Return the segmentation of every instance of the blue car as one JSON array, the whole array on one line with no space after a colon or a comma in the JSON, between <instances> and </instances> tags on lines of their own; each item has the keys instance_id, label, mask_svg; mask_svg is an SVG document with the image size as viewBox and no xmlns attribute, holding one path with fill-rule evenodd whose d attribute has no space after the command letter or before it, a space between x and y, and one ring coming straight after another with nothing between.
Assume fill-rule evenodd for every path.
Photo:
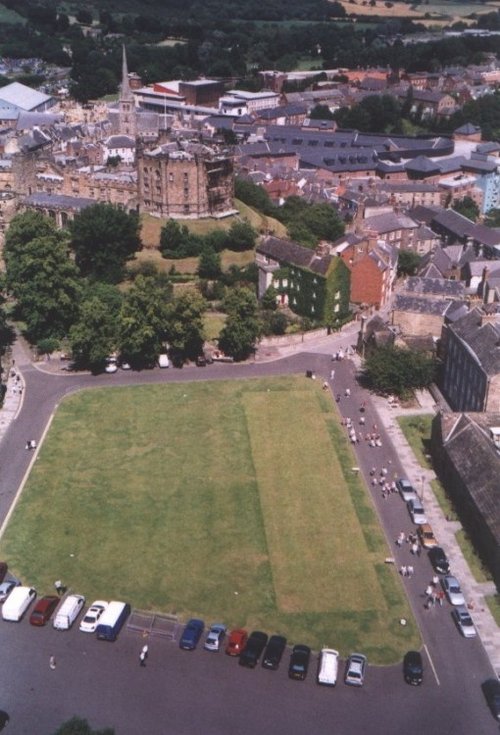
<instances>
[{"instance_id":1,"label":"blue car","mask_svg":"<svg viewBox=\"0 0 500 735\"><path fill-rule=\"evenodd\" d=\"M204 622L199 619L190 619L184 629L179 643L179 647L184 650L194 650L196 647L204 630Z\"/></svg>"}]
</instances>

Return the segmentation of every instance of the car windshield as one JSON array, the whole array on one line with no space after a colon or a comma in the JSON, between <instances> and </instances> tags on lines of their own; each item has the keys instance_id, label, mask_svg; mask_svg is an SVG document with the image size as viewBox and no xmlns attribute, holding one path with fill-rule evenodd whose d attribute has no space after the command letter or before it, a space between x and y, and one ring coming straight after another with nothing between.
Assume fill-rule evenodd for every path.
<instances>
[{"instance_id":1,"label":"car windshield","mask_svg":"<svg viewBox=\"0 0 500 735\"><path fill-rule=\"evenodd\" d=\"M305 665L296 663L295 665L294 663L293 669L298 672L304 671L304 666Z\"/></svg>"}]
</instances>

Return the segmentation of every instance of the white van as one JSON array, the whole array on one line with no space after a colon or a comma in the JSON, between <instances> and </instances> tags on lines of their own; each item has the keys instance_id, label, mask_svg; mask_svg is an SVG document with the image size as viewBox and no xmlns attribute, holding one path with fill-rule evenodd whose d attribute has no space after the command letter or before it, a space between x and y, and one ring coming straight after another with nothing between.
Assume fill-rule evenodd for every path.
<instances>
[{"instance_id":1,"label":"white van","mask_svg":"<svg viewBox=\"0 0 500 735\"><path fill-rule=\"evenodd\" d=\"M338 672L338 660L339 654L337 650L324 648L320 654L317 678L318 684L329 686L335 686L336 684Z\"/></svg>"},{"instance_id":2,"label":"white van","mask_svg":"<svg viewBox=\"0 0 500 735\"><path fill-rule=\"evenodd\" d=\"M70 628L85 604L85 597L80 595L73 594L68 596L64 601L58 610L53 622L53 628L61 630L66 630Z\"/></svg>"},{"instance_id":3,"label":"white van","mask_svg":"<svg viewBox=\"0 0 500 735\"><path fill-rule=\"evenodd\" d=\"M170 366L168 355L164 353L163 353L158 356L158 364L160 368L169 368L169 364Z\"/></svg>"},{"instance_id":4,"label":"white van","mask_svg":"<svg viewBox=\"0 0 500 735\"><path fill-rule=\"evenodd\" d=\"M20 621L23 615L36 596L36 589L24 586L19 586L14 588L7 598L3 605L2 612L2 616L4 620L17 622Z\"/></svg>"}]
</instances>

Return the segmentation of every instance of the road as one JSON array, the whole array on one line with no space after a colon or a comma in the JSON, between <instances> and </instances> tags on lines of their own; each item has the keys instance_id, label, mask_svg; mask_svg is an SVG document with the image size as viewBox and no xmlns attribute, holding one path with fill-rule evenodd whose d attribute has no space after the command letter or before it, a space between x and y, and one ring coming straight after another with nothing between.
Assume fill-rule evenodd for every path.
<instances>
[{"instance_id":1,"label":"road","mask_svg":"<svg viewBox=\"0 0 500 735\"><path fill-rule=\"evenodd\" d=\"M498 727L485 706L479 684L493 673L479 639L464 640L450 621L450 606L425 611L423 593L433 573L425 555L415 560L406 547L401 551L415 567L415 577L404 582L430 658L425 654L425 681L422 687L408 687L402 680L401 667L369 667L365 688L356 691L339 683L334 690L321 688L314 683L315 662L305 683L288 681L285 661L278 672L244 670L228 657L199 650L192 653L180 651L174 642L156 638L149 640L150 653L146 668L140 668L138 656L144 640L129 630L124 631L115 644L100 642L75 630L63 633L50 629L34 629L25 620L18 624L0 622L2 699L0 706L10 715L9 733L48 735L73 714L87 717L94 727L114 726L117 735L206 735L271 733L275 734L373 733L414 735L483 734L498 732ZM330 375L331 357L319 354L301 354L277 362L242 365L213 365L208 367L95 376L81 375L49 376L29 365L22 366L26 384L24 405L0 446L0 521L4 520L33 455L24 449L27 438L40 439L50 416L64 396L86 387L211 379L230 379L315 371L319 379ZM384 446L373 449L363 441L356 448L358 465L367 478L371 466L386 466L403 475L396 449L390 444L371 404L369 395L357 385L351 361L335 363L335 392L351 388L351 397L339 400L340 412L359 422L359 406L366 401L366 427L376 421ZM401 530L413 529L404 504L396 495L383 500L377 487L372 494L390 545ZM51 672L48 663L50 655L56 655L57 669ZM329 645L336 645L334 630Z\"/></svg>"}]
</instances>

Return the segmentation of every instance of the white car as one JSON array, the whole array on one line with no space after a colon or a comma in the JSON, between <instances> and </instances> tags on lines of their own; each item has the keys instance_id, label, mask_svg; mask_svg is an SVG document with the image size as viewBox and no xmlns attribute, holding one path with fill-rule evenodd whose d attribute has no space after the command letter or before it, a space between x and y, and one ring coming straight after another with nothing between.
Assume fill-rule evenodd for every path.
<instances>
[{"instance_id":1,"label":"white car","mask_svg":"<svg viewBox=\"0 0 500 735\"><path fill-rule=\"evenodd\" d=\"M215 651L219 651L221 647L225 637L226 633L226 627L222 624L214 623L210 628L209 632L208 632L204 646L204 650Z\"/></svg>"},{"instance_id":2,"label":"white car","mask_svg":"<svg viewBox=\"0 0 500 735\"><path fill-rule=\"evenodd\" d=\"M164 353L163 353L158 356L158 366L161 368L169 368L170 365L168 355Z\"/></svg>"},{"instance_id":3,"label":"white car","mask_svg":"<svg viewBox=\"0 0 500 735\"><path fill-rule=\"evenodd\" d=\"M409 512L411 517L414 524L419 525L428 523L424 508L422 504L419 499L415 499L408 501L407 506Z\"/></svg>"},{"instance_id":4,"label":"white car","mask_svg":"<svg viewBox=\"0 0 500 735\"><path fill-rule=\"evenodd\" d=\"M450 603L455 606L461 605L465 605L465 599L461 589L458 581L455 577L451 575L447 575L442 579L441 583L444 591Z\"/></svg>"},{"instance_id":5,"label":"white car","mask_svg":"<svg viewBox=\"0 0 500 735\"><path fill-rule=\"evenodd\" d=\"M115 357L109 357L106 359L105 372L109 374L116 373L118 369L117 360Z\"/></svg>"},{"instance_id":6,"label":"white car","mask_svg":"<svg viewBox=\"0 0 500 735\"><path fill-rule=\"evenodd\" d=\"M92 633L95 632L99 619L108 606L108 602L106 601L97 600L93 602L85 614L80 624L79 631Z\"/></svg>"},{"instance_id":7,"label":"white car","mask_svg":"<svg viewBox=\"0 0 500 735\"><path fill-rule=\"evenodd\" d=\"M473 621L467 609L463 604L455 607L452 612L452 616L459 630L464 637L475 637L477 634Z\"/></svg>"}]
</instances>

